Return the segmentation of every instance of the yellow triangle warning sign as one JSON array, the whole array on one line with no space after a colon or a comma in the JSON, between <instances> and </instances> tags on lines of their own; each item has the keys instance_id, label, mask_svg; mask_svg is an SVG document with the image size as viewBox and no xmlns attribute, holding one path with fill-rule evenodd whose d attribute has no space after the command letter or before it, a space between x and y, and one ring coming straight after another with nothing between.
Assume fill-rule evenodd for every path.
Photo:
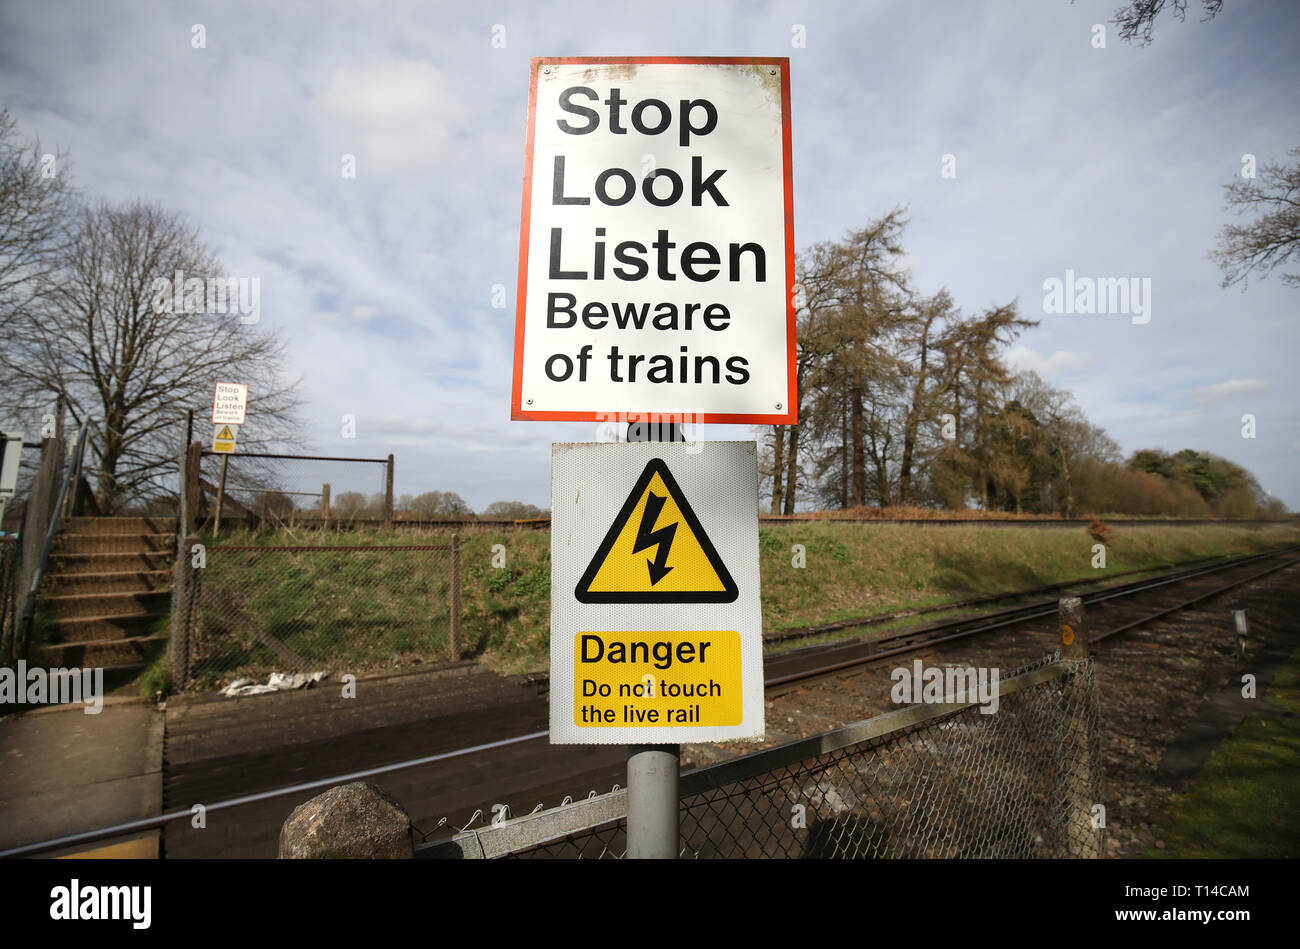
<instances>
[{"instance_id":1,"label":"yellow triangle warning sign","mask_svg":"<svg viewBox=\"0 0 1300 949\"><path fill-rule=\"evenodd\" d=\"M724 603L736 601L739 590L662 458L649 461L575 589L576 600L586 603Z\"/></svg>"},{"instance_id":2,"label":"yellow triangle warning sign","mask_svg":"<svg viewBox=\"0 0 1300 949\"><path fill-rule=\"evenodd\" d=\"M216 435L216 440L234 440L235 438L227 424L222 428L221 432Z\"/></svg>"}]
</instances>

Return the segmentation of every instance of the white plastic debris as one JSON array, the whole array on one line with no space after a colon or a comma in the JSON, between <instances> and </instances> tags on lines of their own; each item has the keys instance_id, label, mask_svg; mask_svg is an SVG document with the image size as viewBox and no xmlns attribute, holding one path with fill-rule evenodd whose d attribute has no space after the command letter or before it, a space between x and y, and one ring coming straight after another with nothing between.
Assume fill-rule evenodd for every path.
<instances>
[{"instance_id":1,"label":"white plastic debris","mask_svg":"<svg viewBox=\"0 0 1300 949\"><path fill-rule=\"evenodd\" d=\"M271 673L264 685L253 679L243 678L234 680L221 691L221 695L229 697L264 694L274 692L296 690L316 684L324 678L326 673L322 671L292 674Z\"/></svg>"}]
</instances>

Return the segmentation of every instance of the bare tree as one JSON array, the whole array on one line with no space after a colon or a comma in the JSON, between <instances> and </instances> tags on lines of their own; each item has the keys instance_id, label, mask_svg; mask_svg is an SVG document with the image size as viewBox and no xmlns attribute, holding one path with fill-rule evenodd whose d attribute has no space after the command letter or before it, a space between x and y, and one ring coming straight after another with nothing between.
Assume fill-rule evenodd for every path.
<instances>
[{"instance_id":1,"label":"bare tree","mask_svg":"<svg viewBox=\"0 0 1300 949\"><path fill-rule=\"evenodd\" d=\"M32 307L42 288L56 267L63 240L62 226L69 213L74 190L70 187L65 153L44 153L38 139L20 143L15 119L6 111L0 111L0 331L4 331ZM8 346L0 349L0 360L4 360Z\"/></svg>"},{"instance_id":2,"label":"bare tree","mask_svg":"<svg viewBox=\"0 0 1300 949\"><path fill-rule=\"evenodd\" d=\"M110 514L127 502L174 491L174 466L184 438L185 410L209 408L216 380L249 383L248 424L241 433L241 446L255 448L277 442L297 443L295 385L282 380L283 342L278 336L241 322L237 314L216 314L191 292L196 285L201 294L225 283L220 263L183 219L154 205L137 202L116 206L102 202L80 208L69 226L66 245L57 256L58 269L43 281L38 300L11 329L9 359L5 367L5 398L30 413L61 395L80 417L94 419L91 445L100 509ZM176 297L159 293L159 281L171 281L179 270L191 285Z\"/></svg>"},{"instance_id":3,"label":"bare tree","mask_svg":"<svg viewBox=\"0 0 1300 949\"><path fill-rule=\"evenodd\" d=\"M1154 22L1166 7L1172 10L1175 17L1181 22L1185 20L1188 0L1133 0L1127 5L1117 9L1111 22L1118 26L1120 37L1128 43L1138 39L1138 45L1145 46L1152 42ZM1219 13L1224 0L1201 0L1203 10L1202 23L1211 20Z\"/></svg>"},{"instance_id":4,"label":"bare tree","mask_svg":"<svg viewBox=\"0 0 1300 949\"><path fill-rule=\"evenodd\" d=\"M1253 179L1240 179L1225 186L1227 205L1236 208L1238 213L1248 210L1261 212L1261 216L1247 225L1225 225L1221 232L1219 247L1210 254L1223 271L1222 287L1241 282L1244 289L1251 272L1264 276L1300 254L1300 146L1287 153L1298 161L1288 167L1271 161L1259 169L1258 185ZM1280 278L1290 286L1300 286L1300 273L1283 273Z\"/></svg>"}]
</instances>

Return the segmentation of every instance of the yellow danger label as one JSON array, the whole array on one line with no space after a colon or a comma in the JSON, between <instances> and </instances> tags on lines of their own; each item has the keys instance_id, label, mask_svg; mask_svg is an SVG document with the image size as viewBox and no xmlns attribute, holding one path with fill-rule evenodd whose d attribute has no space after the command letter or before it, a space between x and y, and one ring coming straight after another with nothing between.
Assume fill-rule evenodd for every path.
<instances>
[{"instance_id":1,"label":"yellow danger label","mask_svg":"<svg viewBox=\"0 0 1300 949\"><path fill-rule=\"evenodd\" d=\"M224 425L222 429L216 436L216 440L228 440L232 441L236 438L232 433L228 425Z\"/></svg>"},{"instance_id":2,"label":"yellow danger label","mask_svg":"<svg viewBox=\"0 0 1300 949\"><path fill-rule=\"evenodd\" d=\"M214 442L213 451L220 453L233 453L235 449L235 441L218 440Z\"/></svg>"},{"instance_id":3,"label":"yellow danger label","mask_svg":"<svg viewBox=\"0 0 1300 949\"><path fill-rule=\"evenodd\" d=\"M663 460L653 458L643 471L576 588L575 595L580 602L597 603L731 602L737 599L738 588Z\"/></svg>"},{"instance_id":4,"label":"yellow danger label","mask_svg":"<svg viewBox=\"0 0 1300 949\"><path fill-rule=\"evenodd\" d=\"M739 630L643 632L598 631L580 632L575 636L574 723L582 727L626 727L735 726L742 722L742 684L741 643Z\"/></svg>"}]
</instances>

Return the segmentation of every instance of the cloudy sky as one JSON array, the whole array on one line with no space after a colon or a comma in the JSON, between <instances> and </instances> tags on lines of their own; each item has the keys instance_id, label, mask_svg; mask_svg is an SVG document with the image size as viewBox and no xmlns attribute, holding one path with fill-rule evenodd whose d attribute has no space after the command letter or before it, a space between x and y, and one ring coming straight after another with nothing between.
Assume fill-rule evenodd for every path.
<instances>
[{"instance_id":1,"label":"cloudy sky","mask_svg":"<svg viewBox=\"0 0 1300 949\"><path fill-rule=\"evenodd\" d=\"M1300 508L1300 293L1274 277L1225 291L1208 255L1224 222L1223 189L1252 154L1261 165L1300 143L1300 8L1288 0L1229 0L1216 20L1201 24L1196 0L1185 23L1163 15L1148 48L1124 44L1109 25L1104 49L1093 41L1119 0L993 2L613 3L168 2L9 2L0 7L0 97L26 133L70 151L74 179L88 193L117 201L143 197L189 216L232 273L261 279L261 324L289 337L293 373L302 377L307 439L320 454L397 455L397 491L456 490L476 509L506 498L549 506L549 443L597 438L594 423L510 422L509 403L529 58L565 55L790 56L796 246L836 237L901 203L911 211L906 240L918 289L929 294L946 285L968 313L1015 298L1041 325L1022 336L1010 359L1073 391L1086 412L1129 452L1144 447L1210 449L1244 465L1292 508ZM1149 322L1123 314L1044 313L1044 281L1075 276L1150 278ZM745 427L708 426L706 438L752 437ZM356 416L356 440L341 438L342 415ZM1257 417L1257 438L1241 438L1244 413ZM341 175L342 155L356 156L356 178ZM944 155L953 155L956 177L942 176ZM505 306L493 307L495 286L505 286Z\"/></svg>"}]
</instances>

